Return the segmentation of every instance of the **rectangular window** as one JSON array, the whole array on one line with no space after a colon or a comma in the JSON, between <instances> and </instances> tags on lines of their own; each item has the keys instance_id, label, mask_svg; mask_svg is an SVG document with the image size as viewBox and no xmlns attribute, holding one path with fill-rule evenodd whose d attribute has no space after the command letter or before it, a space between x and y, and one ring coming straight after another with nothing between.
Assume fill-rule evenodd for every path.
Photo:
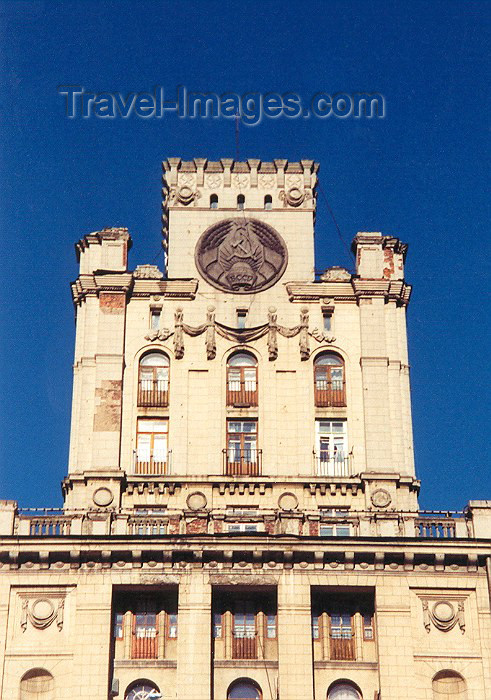
<instances>
[{"instance_id":1,"label":"rectangular window","mask_svg":"<svg viewBox=\"0 0 491 700\"><path fill-rule=\"evenodd\" d=\"M229 420L227 423L227 448L226 452L227 460L227 474L259 475L259 454L257 448L257 421L253 420Z\"/></svg>"},{"instance_id":2,"label":"rectangular window","mask_svg":"<svg viewBox=\"0 0 491 700\"><path fill-rule=\"evenodd\" d=\"M316 467L318 475L341 476L347 476L349 472L348 466L346 420L316 420Z\"/></svg>"},{"instance_id":3,"label":"rectangular window","mask_svg":"<svg viewBox=\"0 0 491 700\"><path fill-rule=\"evenodd\" d=\"M124 613L116 613L114 621L114 639L118 640L123 638L124 622Z\"/></svg>"},{"instance_id":4,"label":"rectangular window","mask_svg":"<svg viewBox=\"0 0 491 700\"><path fill-rule=\"evenodd\" d=\"M313 614L312 617L312 639L316 639L315 640L319 639L319 615L317 614Z\"/></svg>"},{"instance_id":5,"label":"rectangular window","mask_svg":"<svg viewBox=\"0 0 491 700\"><path fill-rule=\"evenodd\" d=\"M222 613L213 613L213 636L215 639L222 638L223 631L222 620Z\"/></svg>"},{"instance_id":6,"label":"rectangular window","mask_svg":"<svg viewBox=\"0 0 491 700\"><path fill-rule=\"evenodd\" d=\"M228 526L228 532L258 532L258 525L255 523L230 523Z\"/></svg>"},{"instance_id":7,"label":"rectangular window","mask_svg":"<svg viewBox=\"0 0 491 700\"><path fill-rule=\"evenodd\" d=\"M172 639L177 638L178 626L178 617L176 613L169 613L167 616L167 637Z\"/></svg>"},{"instance_id":8,"label":"rectangular window","mask_svg":"<svg viewBox=\"0 0 491 700\"><path fill-rule=\"evenodd\" d=\"M256 633L255 612L255 606L253 601L249 600L237 601L235 605L234 620L234 634L235 638L254 638Z\"/></svg>"},{"instance_id":9,"label":"rectangular window","mask_svg":"<svg viewBox=\"0 0 491 700\"><path fill-rule=\"evenodd\" d=\"M158 330L160 326L161 310L160 308L152 308L150 312L150 325L151 329Z\"/></svg>"},{"instance_id":10,"label":"rectangular window","mask_svg":"<svg viewBox=\"0 0 491 700\"><path fill-rule=\"evenodd\" d=\"M328 332L331 331L332 324L331 320L332 318L331 313L327 312L323 312L323 327L324 331Z\"/></svg>"},{"instance_id":11,"label":"rectangular window","mask_svg":"<svg viewBox=\"0 0 491 700\"><path fill-rule=\"evenodd\" d=\"M364 640L368 641L372 641L374 639L374 635L373 616L369 613L367 614L363 614L363 634Z\"/></svg>"},{"instance_id":12,"label":"rectangular window","mask_svg":"<svg viewBox=\"0 0 491 700\"><path fill-rule=\"evenodd\" d=\"M246 309L237 309L237 327L240 331L241 330L245 329L246 325L247 313L248 313Z\"/></svg>"},{"instance_id":13,"label":"rectangular window","mask_svg":"<svg viewBox=\"0 0 491 700\"><path fill-rule=\"evenodd\" d=\"M277 637L276 615L270 612L267 616L267 639L273 639Z\"/></svg>"},{"instance_id":14,"label":"rectangular window","mask_svg":"<svg viewBox=\"0 0 491 700\"><path fill-rule=\"evenodd\" d=\"M351 529L349 525L338 525L334 524L324 525L321 524L319 530L320 536L331 537L347 537L351 535Z\"/></svg>"},{"instance_id":15,"label":"rectangular window","mask_svg":"<svg viewBox=\"0 0 491 700\"><path fill-rule=\"evenodd\" d=\"M135 473L140 474L165 474L167 469L168 449L168 421L164 419L159 419L143 418L138 420L137 443Z\"/></svg>"}]
</instances>

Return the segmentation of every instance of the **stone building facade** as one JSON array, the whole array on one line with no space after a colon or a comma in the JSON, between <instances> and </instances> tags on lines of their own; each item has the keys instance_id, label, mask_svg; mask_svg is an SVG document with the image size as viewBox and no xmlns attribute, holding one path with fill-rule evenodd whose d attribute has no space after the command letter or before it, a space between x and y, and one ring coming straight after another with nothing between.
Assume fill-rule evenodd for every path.
<instances>
[{"instance_id":1,"label":"stone building facade","mask_svg":"<svg viewBox=\"0 0 491 700\"><path fill-rule=\"evenodd\" d=\"M0 609L1 697L5 700L57 700L63 698L145 700L480 700L491 697L491 501L471 501L462 513L419 511L412 438L406 315L411 289L403 276L407 245L393 236L361 231L354 239L355 274L337 266L315 275L314 232L318 165L308 159L295 163L170 158L164 164L163 223L166 272L151 264L127 269L131 238L126 228L108 228L86 235L75 245L81 273L71 287L77 318L70 453L62 511L32 512L8 500L0 503Z\"/></svg>"}]
</instances>

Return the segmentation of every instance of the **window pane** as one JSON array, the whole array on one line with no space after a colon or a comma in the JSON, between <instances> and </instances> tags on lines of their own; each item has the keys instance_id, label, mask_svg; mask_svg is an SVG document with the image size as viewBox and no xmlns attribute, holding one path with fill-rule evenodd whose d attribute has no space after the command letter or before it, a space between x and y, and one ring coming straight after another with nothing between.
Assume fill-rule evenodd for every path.
<instances>
[{"instance_id":1,"label":"window pane","mask_svg":"<svg viewBox=\"0 0 491 700\"><path fill-rule=\"evenodd\" d=\"M343 365L343 361L338 356L331 354L324 354L317 357L315 361L315 365Z\"/></svg>"},{"instance_id":2,"label":"window pane","mask_svg":"<svg viewBox=\"0 0 491 700\"><path fill-rule=\"evenodd\" d=\"M228 366L234 366L238 367L243 366L256 366L257 362L255 358L251 355L246 353L238 353L231 356L228 361Z\"/></svg>"},{"instance_id":3,"label":"window pane","mask_svg":"<svg viewBox=\"0 0 491 700\"><path fill-rule=\"evenodd\" d=\"M251 683L243 681L235 684L230 690L228 694L228 700L260 700L260 696L259 692L255 686Z\"/></svg>"},{"instance_id":4,"label":"window pane","mask_svg":"<svg viewBox=\"0 0 491 700\"><path fill-rule=\"evenodd\" d=\"M165 366L169 366L169 361L167 357L161 353L150 353L141 358L140 363L141 366L148 366L152 367Z\"/></svg>"}]
</instances>

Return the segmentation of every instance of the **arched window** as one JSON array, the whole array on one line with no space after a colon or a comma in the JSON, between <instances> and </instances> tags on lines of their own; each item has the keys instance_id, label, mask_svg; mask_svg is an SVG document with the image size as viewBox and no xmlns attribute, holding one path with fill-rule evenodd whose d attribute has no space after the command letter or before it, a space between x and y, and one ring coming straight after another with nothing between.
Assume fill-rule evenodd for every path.
<instances>
[{"instance_id":1,"label":"arched window","mask_svg":"<svg viewBox=\"0 0 491 700\"><path fill-rule=\"evenodd\" d=\"M328 700L362 700L362 696L355 686L347 682L343 681L341 682L337 682L331 686L328 692Z\"/></svg>"},{"instance_id":2,"label":"arched window","mask_svg":"<svg viewBox=\"0 0 491 700\"><path fill-rule=\"evenodd\" d=\"M25 673L20 682L20 696L21 700L51 700L54 696L54 678L46 669L36 668Z\"/></svg>"},{"instance_id":3,"label":"arched window","mask_svg":"<svg viewBox=\"0 0 491 700\"><path fill-rule=\"evenodd\" d=\"M264 209L267 210L272 210L273 206L272 205L272 196L270 195L266 195L264 198Z\"/></svg>"},{"instance_id":4,"label":"arched window","mask_svg":"<svg viewBox=\"0 0 491 700\"><path fill-rule=\"evenodd\" d=\"M346 406L344 364L342 358L335 353L325 352L316 357L314 363L314 377L315 399L315 405L319 407L342 406Z\"/></svg>"},{"instance_id":5,"label":"arched window","mask_svg":"<svg viewBox=\"0 0 491 700\"><path fill-rule=\"evenodd\" d=\"M129 686L125 695L125 700L157 700L163 697L160 692L157 686L151 682L146 680L139 680Z\"/></svg>"},{"instance_id":6,"label":"arched window","mask_svg":"<svg viewBox=\"0 0 491 700\"><path fill-rule=\"evenodd\" d=\"M211 194L210 197L210 209L217 209L218 207L218 195L216 194Z\"/></svg>"},{"instance_id":7,"label":"arched window","mask_svg":"<svg viewBox=\"0 0 491 700\"><path fill-rule=\"evenodd\" d=\"M467 693L465 681L461 675L454 671L450 670L444 670L437 673L434 677L432 683L433 696L434 700L467 700Z\"/></svg>"},{"instance_id":8,"label":"arched window","mask_svg":"<svg viewBox=\"0 0 491 700\"><path fill-rule=\"evenodd\" d=\"M168 405L169 379L169 360L167 356L159 352L151 352L146 354L141 358L139 366L138 406L164 407Z\"/></svg>"},{"instance_id":9,"label":"arched window","mask_svg":"<svg viewBox=\"0 0 491 700\"><path fill-rule=\"evenodd\" d=\"M245 196L241 194L240 193L237 197L237 209L240 210L244 210L245 206Z\"/></svg>"},{"instance_id":10,"label":"arched window","mask_svg":"<svg viewBox=\"0 0 491 700\"><path fill-rule=\"evenodd\" d=\"M227 694L227 700L262 700L262 694L258 685L253 681L249 679L241 679L231 684Z\"/></svg>"},{"instance_id":11,"label":"arched window","mask_svg":"<svg viewBox=\"0 0 491 700\"><path fill-rule=\"evenodd\" d=\"M234 353L228 360L227 365L227 405L232 406L257 406L257 359L252 355L245 352Z\"/></svg>"}]
</instances>

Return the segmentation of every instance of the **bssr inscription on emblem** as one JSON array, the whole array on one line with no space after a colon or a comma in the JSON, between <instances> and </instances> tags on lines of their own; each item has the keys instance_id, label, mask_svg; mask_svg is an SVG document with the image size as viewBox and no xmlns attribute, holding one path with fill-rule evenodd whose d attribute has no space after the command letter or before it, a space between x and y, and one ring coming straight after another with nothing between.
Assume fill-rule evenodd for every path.
<instances>
[{"instance_id":1,"label":"bssr inscription on emblem","mask_svg":"<svg viewBox=\"0 0 491 700\"><path fill-rule=\"evenodd\" d=\"M287 262L287 249L280 235L269 225L259 220L248 218L224 220L210 226L201 236L196 246L195 259L198 270L209 283L222 290L237 293L247 293L261 291L273 285L284 273Z\"/></svg>"}]
</instances>

